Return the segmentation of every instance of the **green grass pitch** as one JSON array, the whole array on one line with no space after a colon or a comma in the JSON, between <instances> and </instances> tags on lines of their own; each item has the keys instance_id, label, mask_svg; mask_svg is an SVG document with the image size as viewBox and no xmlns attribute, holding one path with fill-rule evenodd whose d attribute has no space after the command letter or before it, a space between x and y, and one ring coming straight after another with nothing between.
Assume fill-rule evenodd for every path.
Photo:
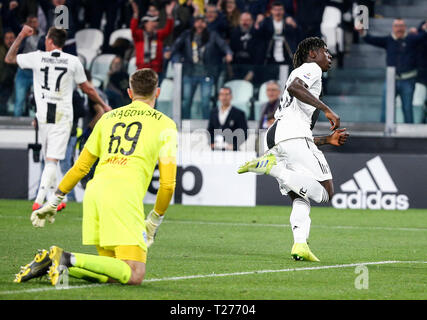
<instances>
[{"instance_id":1,"label":"green grass pitch","mask_svg":"<svg viewBox=\"0 0 427 320\"><path fill-rule=\"evenodd\" d=\"M46 279L34 280L20 284L13 283L15 273L33 258L36 249L47 248L54 244L73 252L96 253L96 249L81 245L81 204L71 202L66 209L58 215L55 223L42 229L33 228L29 219L31 201L0 200L0 299L159 299L200 300L223 299L231 300L342 299L427 299L427 210L385 211L339 210L331 208L311 208L312 227L310 237L310 248L320 258L321 263L295 262L289 257L293 240L289 224L290 207L205 207L174 205L170 207L156 239L148 254L146 281L140 286L127 286L115 284L97 285L70 278L68 290L59 290L51 286ZM356 268L359 263L366 263L368 273L358 274ZM355 285L363 274L367 289L358 289ZM146 212L152 207L147 205Z\"/></svg>"}]
</instances>

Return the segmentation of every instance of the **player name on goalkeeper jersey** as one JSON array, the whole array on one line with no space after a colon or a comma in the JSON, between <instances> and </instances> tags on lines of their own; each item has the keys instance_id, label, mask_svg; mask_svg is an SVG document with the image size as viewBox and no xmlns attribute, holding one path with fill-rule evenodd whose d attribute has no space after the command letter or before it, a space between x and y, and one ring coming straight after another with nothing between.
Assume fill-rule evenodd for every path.
<instances>
[{"instance_id":1,"label":"player name on goalkeeper jersey","mask_svg":"<svg viewBox=\"0 0 427 320\"><path fill-rule=\"evenodd\" d=\"M130 109L122 110L118 109L120 110L114 110L108 113L106 117L107 119L114 118L122 119L124 117L145 116L150 117L156 118L154 119L159 120L162 118L163 114L155 110L150 110Z\"/></svg>"}]
</instances>

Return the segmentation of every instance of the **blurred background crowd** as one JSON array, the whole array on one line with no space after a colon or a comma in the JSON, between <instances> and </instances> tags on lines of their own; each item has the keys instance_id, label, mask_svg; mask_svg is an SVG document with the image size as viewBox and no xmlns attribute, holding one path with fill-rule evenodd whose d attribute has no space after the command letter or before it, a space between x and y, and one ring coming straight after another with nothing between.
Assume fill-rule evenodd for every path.
<instances>
[{"instance_id":1,"label":"blurred background crowd","mask_svg":"<svg viewBox=\"0 0 427 320\"><path fill-rule=\"evenodd\" d=\"M211 117L222 106L225 93L230 95L229 103L244 112L244 120L255 120L261 128L267 128L277 107L282 88L280 66L288 66L287 73L292 72L292 57L299 42L306 37L316 36L324 38L334 59L334 69L324 79L324 100L333 106L345 121L384 122L385 80L385 66L396 66L396 93L401 99L396 103L402 111L395 121L425 123L426 53L427 42L425 27L426 2L418 0L163 0L0 0L0 116L32 116L34 111L32 95L32 72L4 62L5 55L24 24L31 26L35 34L25 40L20 49L21 53L44 49L44 37L48 29L61 14L55 8L64 4L68 10L68 39L64 51L78 55L87 71L87 75L113 109L130 102L126 92L129 74L137 68L149 67L158 72L163 93L159 100L159 109L171 114L175 63L182 63L182 86L181 102L183 119L212 119L223 126L227 118L219 113L218 120ZM355 5L365 5L369 10L370 23L368 32L354 30ZM76 91L76 104L83 105L82 110L93 117L97 112L82 92Z\"/></svg>"}]
</instances>

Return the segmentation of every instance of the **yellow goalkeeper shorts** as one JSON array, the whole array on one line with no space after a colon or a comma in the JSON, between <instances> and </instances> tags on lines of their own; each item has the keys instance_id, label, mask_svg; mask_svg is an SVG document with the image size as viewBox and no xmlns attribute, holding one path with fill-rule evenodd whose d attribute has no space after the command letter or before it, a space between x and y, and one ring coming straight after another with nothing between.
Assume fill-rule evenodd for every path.
<instances>
[{"instance_id":1,"label":"yellow goalkeeper shorts","mask_svg":"<svg viewBox=\"0 0 427 320\"><path fill-rule=\"evenodd\" d=\"M94 245L115 251L115 255L119 258L116 249L119 246L137 246L143 251L147 252L145 219L142 200L139 195L126 185L119 185L106 182L102 183L92 180L87 185L85 192L83 203L83 214L82 235L83 245ZM136 255L140 257L141 253Z\"/></svg>"},{"instance_id":2,"label":"yellow goalkeeper shorts","mask_svg":"<svg viewBox=\"0 0 427 320\"><path fill-rule=\"evenodd\" d=\"M106 256L116 258L122 260L129 260L141 262L146 263L147 252L138 246L128 246L122 245L124 246L120 246L110 247L105 248L98 246L96 246L99 256Z\"/></svg>"}]
</instances>

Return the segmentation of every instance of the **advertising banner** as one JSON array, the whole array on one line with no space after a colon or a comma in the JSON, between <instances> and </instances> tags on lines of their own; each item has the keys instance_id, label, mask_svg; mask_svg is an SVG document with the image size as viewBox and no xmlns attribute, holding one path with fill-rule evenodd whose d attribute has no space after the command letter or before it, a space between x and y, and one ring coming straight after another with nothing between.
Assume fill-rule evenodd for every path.
<instances>
[{"instance_id":1,"label":"advertising banner","mask_svg":"<svg viewBox=\"0 0 427 320\"><path fill-rule=\"evenodd\" d=\"M346 209L368 209L405 210L409 208L427 208L427 188L425 184L427 180L427 155L387 154L364 154L324 153L332 172L335 192L331 202L332 207ZM257 176L257 205L291 205L290 197L282 196L279 190L277 181L273 178L268 176ZM312 205L318 205L312 201Z\"/></svg>"}]
</instances>

